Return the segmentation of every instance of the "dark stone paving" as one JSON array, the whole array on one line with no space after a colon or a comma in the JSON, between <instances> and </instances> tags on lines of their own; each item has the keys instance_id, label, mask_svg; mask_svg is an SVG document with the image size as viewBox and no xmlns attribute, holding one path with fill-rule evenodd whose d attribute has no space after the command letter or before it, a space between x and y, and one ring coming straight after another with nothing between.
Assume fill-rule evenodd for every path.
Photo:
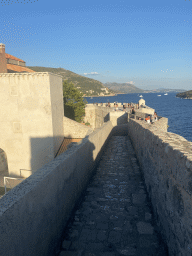
<instances>
[{"instance_id":1,"label":"dark stone paving","mask_svg":"<svg viewBox=\"0 0 192 256\"><path fill-rule=\"evenodd\" d=\"M74 255L83 256L100 256L131 255L164 256L168 255L167 248L163 242L159 233L152 215L151 205L147 196L143 179L131 142L127 136L113 136L110 140L100 162L95 175L91 180L88 186L82 201L73 215L65 231L61 251L58 256L70 256Z\"/></svg>"}]
</instances>

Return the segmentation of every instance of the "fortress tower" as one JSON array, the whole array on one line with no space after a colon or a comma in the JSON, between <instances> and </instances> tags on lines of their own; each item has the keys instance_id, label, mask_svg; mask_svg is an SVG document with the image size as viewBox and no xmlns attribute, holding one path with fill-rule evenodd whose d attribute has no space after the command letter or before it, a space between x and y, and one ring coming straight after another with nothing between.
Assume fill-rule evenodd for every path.
<instances>
[{"instance_id":1,"label":"fortress tower","mask_svg":"<svg viewBox=\"0 0 192 256\"><path fill-rule=\"evenodd\" d=\"M5 55L5 45L1 43L0 46L0 73L7 73L7 61Z\"/></svg>"}]
</instances>

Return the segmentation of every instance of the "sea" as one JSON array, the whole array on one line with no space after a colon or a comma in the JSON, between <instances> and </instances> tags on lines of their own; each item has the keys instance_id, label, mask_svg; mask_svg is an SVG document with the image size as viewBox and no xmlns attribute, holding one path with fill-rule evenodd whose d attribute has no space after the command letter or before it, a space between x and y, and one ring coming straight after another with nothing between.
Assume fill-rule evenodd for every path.
<instances>
[{"instance_id":1,"label":"sea","mask_svg":"<svg viewBox=\"0 0 192 256\"><path fill-rule=\"evenodd\" d=\"M168 95L164 95L164 93L146 93L142 95L146 105L152 108L154 108L158 116L160 116L168 118L168 132L176 133L177 134L192 142L192 100L188 99L183 99L176 97L176 93L168 93ZM136 93L131 94L117 94L116 96L90 97L84 97L88 103L105 103L109 102L112 103L116 102L123 103L137 103L141 99L140 94Z\"/></svg>"}]
</instances>

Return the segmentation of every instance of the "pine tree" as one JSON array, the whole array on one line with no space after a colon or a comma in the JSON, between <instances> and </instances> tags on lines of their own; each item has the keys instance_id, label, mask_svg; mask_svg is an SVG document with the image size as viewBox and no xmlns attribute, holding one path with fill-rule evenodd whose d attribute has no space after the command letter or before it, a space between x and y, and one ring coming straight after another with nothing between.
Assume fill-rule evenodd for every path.
<instances>
[{"instance_id":1,"label":"pine tree","mask_svg":"<svg viewBox=\"0 0 192 256\"><path fill-rule=\"evenodd\" d=\"M82 122L85 114L85 106L87 103L87 102L82 96L83 94L76 88L75 88L73 83L71 82L69 83L66 79L63 83L63 88L64 106L64 115L69 118L78 122Z\"/></svg>"}]
</instances>

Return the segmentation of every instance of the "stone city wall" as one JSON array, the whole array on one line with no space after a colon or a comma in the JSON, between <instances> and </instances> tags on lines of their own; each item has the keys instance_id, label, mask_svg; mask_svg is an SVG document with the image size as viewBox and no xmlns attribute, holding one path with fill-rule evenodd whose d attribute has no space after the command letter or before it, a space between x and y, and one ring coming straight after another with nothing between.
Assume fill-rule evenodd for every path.
<instances>
[{"instance_id":1,"label":"stone city wall","mask_svg":"<svg viewBox=\"0 0 192 256\"><path fill-rule=\"evenodd\" d=\"M125 116L121 111L114 111L114 104L112 103L110 103L111 107L106 107L104 102L103 106L101 106L101 103L98 103L98 106L94 104L87 104L85 108L85 116L84 120L85 122L89 122L91 126L93 129L98 128L102 126L104 122L105 122L112 119L109 119L114 117L112 116L120 116L124 115ZM146 116L154 114L154 112L155 110L147 106L144 108L135 109L135 118L138 117L140 117L144 119ZM126 112L129 113L131 112L131 108L126 108ZM123 105L120 103L118 103L118 108L123 108ZM119 124L121 124L120 118L119 120ZM114 119L115 122L117 122L117 119ZM128 115L128 119L130 116L131 115ZM134 103L131 104L135 105ZM113 120L112 123L114 123ZM124 120L123 123L125 123ZM128 103L123 103L126 104ZM118 124L113 124L116 125Z\"/></svg>"},{"instance_id":2,"label":"stone city wall","mask_svg":"<svg viewBox=\"0 0 192 256\"><path fill-rule=\"evenodd\" d=\"M113 126L115 126L125 124L128 122L128 113L127 113L123 111L113 111L115 112L110 112L109 115L110 121L111 121Z\"/></svg>"},{"instance_id":3,"label":"stone city wall","mask_svg":"<svg viewBox=\"0 0 192 256\"><path fill-rule=\"evenodd\" d=\"M148 114L138 111L140 110L135 110L134 119L136 119L140 117L141 118L144 120L145 120L145 117L149 115ZM130 114L129 117L132 116L133 116L133 113L132 115L130 110Z\"/></svg>"},{"instance_id":4,"label":"stone city wall","mask_svg":"<svg viewBox=\"0 0 192 256\"><path fill-rule=\"evenodd\" d=\"M85 114L84 121L90 123L92 129L98 128L102 126L103 124L109 120L109 112L113 111L113 109L109 107L102 107L91 104L87 104L85 108Z\"/></svg>"},{"instance_id":5,"label":"stone city wall","mask_svg":"<svg viewBox=\"0 0 192 256\"><path fill-rule=\"evenodd\" d=\"M192 224L192 173L192 143L177 134L166 132L166 119L162 118L161 122L165 124L160 126L160 121L156 121L156 125L150 125L143 121L130 119L128 123L128 132L130 136L137 154L137 156L142 168L148 192L152 202L154 213L157 219L159 230L165 239L169 249L169 255L192 256Z\"/></svg>"},{"instance_id":6,"label":"stone city wall","mask_svg":"<svg viewBox=\"0 0 192 256\"><path fill-rule=\"evenodd\" d=\"M168 118L163 117L159 117L158 116L159 120L154 122L152 125L153 126L162 131L167 132L168 126Z\"/></svg>"},{"instance_id":7,"label":"stone city wall","mask_svg":"<svg viewBox=\"0 0 192 256\"><path fill-rule=\"evenodd\" d=\"M98 103L98 106L106 107L106 104L108 105L108 103L102 103ZM116 102L116 104L118 105L118 109L120 107L123 107L122 103L120 103ZM114 102L110 102L110 107L114 107Z\"/></svg>"},{"instance_id":8,"label":"stone city wall","mask_svg":"<svg viewBox=\"0 0 192 256\"><path fill-rule=\"evenodd\" d=\"M64 137L73 138L83 138L88 134L90 134L93 130L89 127L79 123L75 121L64 116L63 119L64 135Z\"/></svg>"},{"instance_id":9,"label":"stone city wall","mask_svg":"<svg viewBox=\"0 0 192 256\"><path fill-rule=\"evenodd\" d=\"M72 211L82 192L85 189L88 182L93 173L94 168L102 153L104 144L107 142L113 127L111 122L107 122L103 126L92 133L87 137L50 162L45 165L35 173L8 192L0 199L0 221L1 225L0 240L0 255L5 256L9 255L30 256L39 255L43 256L52 255L56 255L60 246L62 234Z\"/></svg>"},{"instance_id":10,"label":"stone city wall","mask_svg":"<svg viewBox=\"0 0 192 256\"><path fill-rule=\"evenodd\" d=\"M153 115L155 111L155 109L151 108L146 106L145 108L143 107L144 108L140 107L138 108L140 109L134 111L138 112L143 113L150 115Z\"/></svg>"}]
</instances>

